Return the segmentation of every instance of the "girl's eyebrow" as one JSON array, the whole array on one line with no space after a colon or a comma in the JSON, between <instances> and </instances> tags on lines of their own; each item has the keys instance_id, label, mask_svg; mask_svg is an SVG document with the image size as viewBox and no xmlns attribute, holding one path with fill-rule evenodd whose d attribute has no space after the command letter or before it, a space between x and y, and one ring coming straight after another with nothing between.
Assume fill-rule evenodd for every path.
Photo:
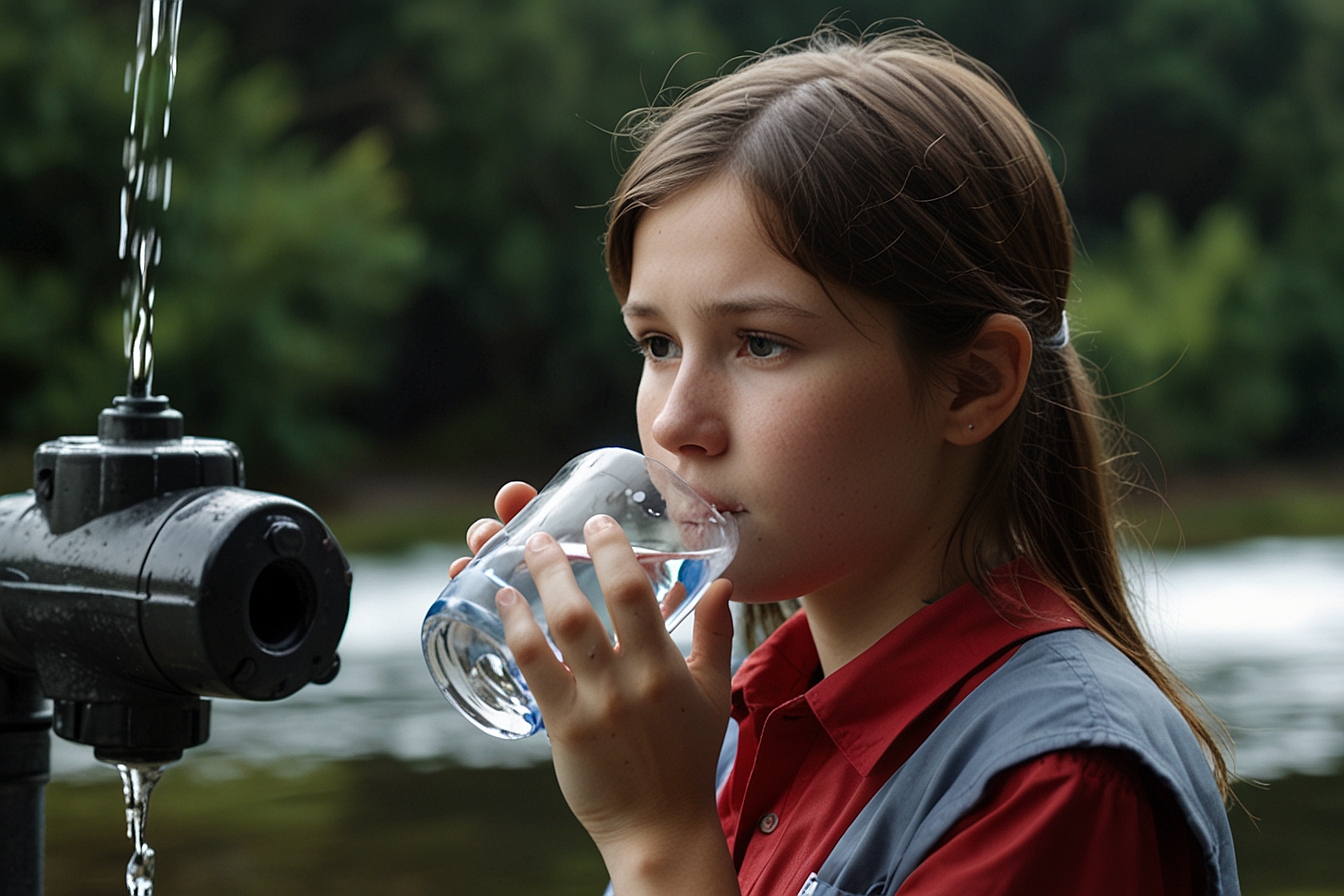
<instances>
[{"instance_id":1,"label":"girl's eyebrow","mask_svg":"<svg viewBox=\"0 0 1344 896\"><path fill-rule=\"evenodd\" d=\"M792 301L768 295L762 295L721 300L697 304L696 314L703 319L757 312L769 312L807 320L820 320L821 315ZM663 314L655 304L636 300L628 300L622 308L622 315L627 319L657 317Z\"/></svg>"}]
</instances>

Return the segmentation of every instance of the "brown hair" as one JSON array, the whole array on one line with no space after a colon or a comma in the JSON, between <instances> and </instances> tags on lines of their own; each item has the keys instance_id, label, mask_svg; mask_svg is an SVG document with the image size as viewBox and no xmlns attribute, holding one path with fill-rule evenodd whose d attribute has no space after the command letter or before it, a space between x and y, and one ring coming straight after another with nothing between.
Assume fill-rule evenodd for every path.
<instances>
[{"instance_id":1,"label":"brown hair","mask_svg":"<svg viewBox=\"0 0 1344 896\"><path fill-rule=\"evenodd\" d=\"M629 131L640 151L622 178L609 208L605 261L617 295L629 290L635 230L645 210L714 175L732 175L755 197L760 225L781 253L825 283L842 284L893 306L911 367L931 380L949 357L969 345L991 313L1014 314L1026 324L1036 347L1022 400L1010 418L991 437L973 496L960 521L955 545L966 576L982 590L1003 547L1022 556L1065 595L1084 622L1141 667L1180 711L1206 749L1225 794L1229 775L1220 740L1193 707L1198 701L1151 649L1131 612L1118 553L1112 510L1116 482L1100 432L1104 420L1094 388L1074 348L1051 341L1062 328L1073 259L1072 227L1061 189L1032 127L994 72L923 29L902 29L859 39L826 27L807 39L777 48L663 106L634 114ZM764 622L758 610L746 623L755 630Z\"/></svg>"}]
</instances>

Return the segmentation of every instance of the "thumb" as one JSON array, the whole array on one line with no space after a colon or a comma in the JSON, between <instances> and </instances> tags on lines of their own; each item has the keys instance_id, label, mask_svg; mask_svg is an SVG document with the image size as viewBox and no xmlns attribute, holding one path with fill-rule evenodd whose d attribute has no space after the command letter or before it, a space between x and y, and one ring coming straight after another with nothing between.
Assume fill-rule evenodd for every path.
<instances>
[{"instance_id":1,"label":"thumb","mask_svg":"<svg viewBox=\"0 0 1344 896\"><path fill-rule=\"evenodd\" d=\"M703 689L710 694L722 694L726 699L731 677L731 664L733 641L733 622L729 601L733 590L731 582L725 579L717 579L709 586L695 610L691 653L687 659L687 665Z\"/></svg>"}]
</instances>

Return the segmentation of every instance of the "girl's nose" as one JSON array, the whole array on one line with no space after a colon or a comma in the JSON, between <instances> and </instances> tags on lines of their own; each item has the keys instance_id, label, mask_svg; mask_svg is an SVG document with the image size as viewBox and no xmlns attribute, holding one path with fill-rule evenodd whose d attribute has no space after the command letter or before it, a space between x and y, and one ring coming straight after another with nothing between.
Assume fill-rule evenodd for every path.
<instances>
[{"instance_id":1,"label":"girl's nose","mask_svg":"<svg viewBox=\"0 0 1344 896\"><path fill-rule=\"evenodd\" d=\"M697 371L683 361L652 423L651 434L660 447L677 454L711 456L723 453L728 445L728 434L725 422L722 384L714 377Z\"/></svg>"}]
</instances>

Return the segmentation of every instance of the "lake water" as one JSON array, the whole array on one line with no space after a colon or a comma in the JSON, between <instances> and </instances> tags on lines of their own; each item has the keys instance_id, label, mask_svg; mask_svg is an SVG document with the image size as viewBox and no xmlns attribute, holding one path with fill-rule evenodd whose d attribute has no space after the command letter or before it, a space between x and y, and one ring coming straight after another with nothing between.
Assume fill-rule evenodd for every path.
<instances>
[{"instance_id":1,"label":"lake water","mask_svg":"<svg viewBox=\"0 0 1344 896\"><path fill-rule=\"evenodd\" d=\"M1344 756L1344 539L1267 539L1164 557L1148 557L1131 565L1148 630L1167 659L1230 729L1237 745L1236 770L1242 776L1267 779L1291 771L1333 770ZM398 557L355 557L351 615L341 647L342 669L335 681L325 687L309 686L287 700L270 704L215 700L211 740L187 756L259 764L384 755L430 763L451 762L473 766L519 766L543 760L550 754L544 735L507 743L479 733L446 704L427 675L417 637L424 613L445 582L447 566L464 548L424 547ZM53 772L59 776L78 776L97 767L90 750L53 737Z\"/></svg>"}]
</instances>

